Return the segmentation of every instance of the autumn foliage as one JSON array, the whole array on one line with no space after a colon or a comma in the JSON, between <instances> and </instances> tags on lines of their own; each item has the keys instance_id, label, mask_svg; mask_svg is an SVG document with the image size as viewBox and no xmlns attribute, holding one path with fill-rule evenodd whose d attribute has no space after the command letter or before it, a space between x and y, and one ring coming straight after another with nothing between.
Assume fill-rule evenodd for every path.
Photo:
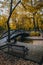
<instances>
[{"instance_id":1,"label":"autumn foliage","mask_svg":"<svg viewBox=\"0 0 43 65\"><path fill-rule=\"evenodd\" d=\"M29 30L33 30L34 28L34 20L35 22L36 27L39 27L37 28L43 30L43 14L38 13L38 11L42 12L40 10L42 9L43 5L43 3L42 5L40 1L39 4L35 7L32 6L26 3L29 3L27 2L31 3L31 0L22 0L22 3L19 4L13 12L10 19L12 19L8 22L10 23L10 28L14 30L18 29ZM7 23L6 25L7 21L7 16L2 15L1 17L0 15L0 26L5 27L3 28L7 29ZM35 13L34 15L32 14ZM40 3L40 7L39 5Z\"/></svg>"}]
</instances>

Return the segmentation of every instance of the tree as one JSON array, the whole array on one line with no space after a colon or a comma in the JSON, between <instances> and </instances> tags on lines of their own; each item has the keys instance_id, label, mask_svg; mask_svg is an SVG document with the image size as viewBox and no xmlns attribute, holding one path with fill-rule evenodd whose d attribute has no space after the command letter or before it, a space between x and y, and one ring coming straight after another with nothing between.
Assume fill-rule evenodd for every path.
<instances>
[{"instance_id":1,"label":"tree","mask_svg":"<svg viewBox=\"0 0 43 65\"><path fill-rule=\"evenodd\" d=\"M18 29L26 29L27 31L28 29L32 28L32 29L34 28L35 30L36 28L39 29L39 26L42 27L39 25L40 20L37 19L37 17L40 18L37 16L38 15L37 12L39 10L43 7L43 5L42 2L39 1L38 3L37 0L35 2L37 2L37 4L36 3L33 5L33 0L21 0L22 1L16 2L16 0L13 0L10 2L10 0L9 1L10 2L10 5L7 6L10 6L10 13L9 13L10 14L7 21L6 21L7 22L8 31L9 31L8 37L9 36L9 39L8 40L10 39L10 27L14 27L14 28L11 29L19 28ZM9 23L10 19L12 19L12 24ZM30 23L32 24L30 25ZM29 3L31 3L29 4ZM30 4L32 4L30 5ZM23 19L23 18L25 18ZM18 1L18 0L17 0ZM5 4L6 4L6 3ZM16 3L16 4L15 3ZM19 4L20 3L20 4ZM15 5L14 4L15 4ZM19 4L19 5L18 4ZM14 5L14 6L13 5ZM15 7L14 7L15 6ZM30 15L31 15L31 16ZM15 26L15 27L14 27ZM33 27L33 28L32 27Z\"/></svg>"},{"instance_id":2,"label":"tree","mask_svg":"<svg viewBox=\"0 0 43 65\"><path fill-rule=\"evenodd\" d=\"M10 30L9 21L13 11L14 11L17 6L21 1L18 2L13 9L12 11L12 6L13 0L11 0L11 1L10 5L11 3L10 8L10 13L7 21L8 31L8 42L10 42Z\"/></svg>"}]
</instances>

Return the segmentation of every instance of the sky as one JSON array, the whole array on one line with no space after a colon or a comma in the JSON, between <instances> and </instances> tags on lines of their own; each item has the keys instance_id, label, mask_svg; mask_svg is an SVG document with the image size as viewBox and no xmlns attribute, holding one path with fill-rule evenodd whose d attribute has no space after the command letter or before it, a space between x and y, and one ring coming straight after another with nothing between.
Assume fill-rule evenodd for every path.
<instances>
[{"instance_id":1,"label":"sky","mask_svg":"<svg viewBox=\"0 0 43 65\"><path fill-rule=\"evenodd\" d=\"M0 0L0 15L4 15L8 16L8 13L9 9L7 5L9 4L3 4L3 2L7 1L5 0ZM5 7L5 5L6 5L6 6Z\"/></svg>"}]
</instances>

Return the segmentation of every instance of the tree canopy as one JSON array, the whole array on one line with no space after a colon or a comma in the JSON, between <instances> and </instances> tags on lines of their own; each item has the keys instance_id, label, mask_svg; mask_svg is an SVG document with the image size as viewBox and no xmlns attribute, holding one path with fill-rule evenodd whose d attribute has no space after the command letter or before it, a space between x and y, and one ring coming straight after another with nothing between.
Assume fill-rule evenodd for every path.
<instances>
[{"instance_id":1,"label":"tree canopy","mask_svg":"<svg viewBox=\"0 0 43 65\"><path fill-rule=\"evenodd\" d=\"M32 1L34 0L21 0L21 1L17 6L12 13L9 23L10 23L9 26L10 24L10 29L15 29L13 30L18 29L31 30L29 29L33 30L34 28L34 22L36 26L37 27L42 30L43 30L43 23L42 25L43 18L43 2L39 0L38 1L36 0ZM7 26L6 23L8 22L6 22L9 16L10 8L10 3L11 5L10 0L9 1L7 0L5 1L2 2L1 0L0 4L2 4L0 7L0 8L2 12L2 14L0 14L0 26L3 26L6 30ZM13 0L12 6L12 10L15 6L19 1L20 0L18 0ZM5 7L5 5L6 5L6 6Z\"/></svg>"}]
</instances>

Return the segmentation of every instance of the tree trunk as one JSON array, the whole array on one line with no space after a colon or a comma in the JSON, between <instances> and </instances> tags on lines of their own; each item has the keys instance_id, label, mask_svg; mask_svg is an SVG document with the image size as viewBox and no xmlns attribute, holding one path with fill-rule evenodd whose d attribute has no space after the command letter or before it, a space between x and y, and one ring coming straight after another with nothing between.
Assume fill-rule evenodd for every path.
<instances>
[{"instance_id":1,"label":"tree trunk","mask_svg":"<svg viewBox=\"0 0 43 65\"><path fill-rule=\"evenodd\" d=\"M21 0L17 3L13 9L12 11L12 6L13 0L11 0L11 1L10 5L11 3L10 8L10 13L7 21L8 33L8 42L10 42L10 28L9 24L10 18L13 12L18 5L21 1Z\"/></svg>"}]
</instances>

